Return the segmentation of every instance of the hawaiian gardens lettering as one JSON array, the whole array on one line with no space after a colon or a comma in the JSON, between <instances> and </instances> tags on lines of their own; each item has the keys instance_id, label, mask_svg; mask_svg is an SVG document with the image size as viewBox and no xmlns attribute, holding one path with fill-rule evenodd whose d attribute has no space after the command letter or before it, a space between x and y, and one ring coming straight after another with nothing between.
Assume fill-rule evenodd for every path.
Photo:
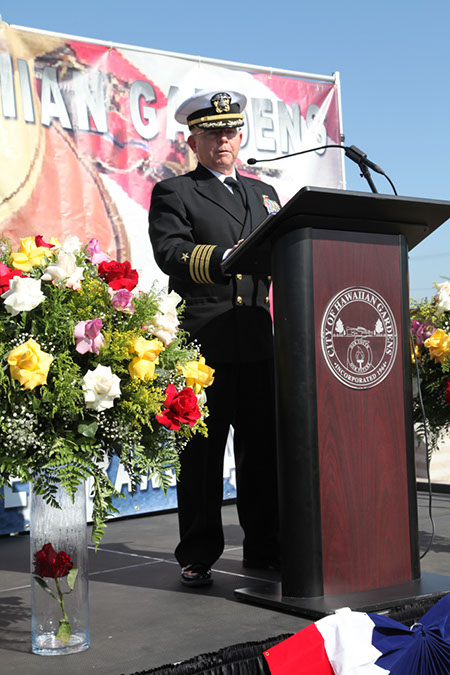
<instances>
[{"instance_id":1,"label":"hawaiian gardens lettering","mask_svg":"<svg viewBox=\"0 0 450 675\"><path fill-rule=\"evenodd\" d=\"M57 121L65 130L77 130L99 134L108 134L108 112L111 108L113 89L110 83L111 75L96 69L87 67L83 69L67 68L61 79L59 67L45 65L31 72L27 61L19 58L15 59L7 52L0 53L0 81L2 114L5 119L13 120L21 117L29 124L40 124L47 127ZM327 132L316 104L311 104L302 112L299 103L287 104L281 100L253 97L244 113L247 123L244 128L243 148L251 138L256 149L269 155L285 154L298 151L306 141L310 144L325 145L327 141ZM127 88L130 119L136 132L143 140L152 140L163 132L168 140L175 140L180 133L186 134L186 127L178 126L172 114L179 102L179 88L174 85L169 87L167 98L166 128L162 130L157 108L162 106L151 83L145 80L135 80ZM36 103L40 98L40 116L37 120Z\"/></svg>"}]
</instances>

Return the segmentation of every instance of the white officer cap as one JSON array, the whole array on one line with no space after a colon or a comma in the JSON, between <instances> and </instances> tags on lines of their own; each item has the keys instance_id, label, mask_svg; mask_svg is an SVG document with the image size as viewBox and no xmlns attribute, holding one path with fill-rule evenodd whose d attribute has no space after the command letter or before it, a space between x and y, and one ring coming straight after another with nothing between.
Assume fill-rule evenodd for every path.
<instances>
[{"instance_id":1,"label":"white officer cap","mask_svg":"<svg viewBox=\"0 0 450 675\"><path fill-rule=\"evenodd\" d=\"M186 124L190 127L197 127L205 129L210 129L228 127L241 127L244 123L244 118L242 114L247 102L245 95L235 91L220 91L202 90L185 100L177 109L175 113L175 117L176 121L182 124Z\"/></svg>"}]
</instances>

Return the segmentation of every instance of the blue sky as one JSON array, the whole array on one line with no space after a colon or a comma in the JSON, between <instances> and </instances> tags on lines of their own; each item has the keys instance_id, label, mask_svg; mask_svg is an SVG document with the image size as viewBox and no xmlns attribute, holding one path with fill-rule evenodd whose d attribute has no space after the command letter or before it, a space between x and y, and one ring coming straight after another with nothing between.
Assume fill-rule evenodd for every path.
<instances>
[{"instance_id":1,"label":"blue sky","mask_svg":"<svg viewBox=\"0 0 450 675\"><path fill-rule=\"evenodd\" d=\"M341 79L343 122L346 145L356 145L385 170L395 185L399 195L450 201L449 159L450 81L450 41L448 35L450 23L450 3L446 0L430 0L426 4L413 0L379 0L375 3L347 0L306 3L290 0L243 0L239 2L194 4L177 0L115 1L105 3L83 0L71 3L56 1L3 0L0 5L2 20L12 24L95 39L289 70L328 75L339 70ZM450 220L410 253L411 296L420 297L432 295L433 283L450 276ZM347 189L367 191L369 187L359 175L358 166L346 160ZM392 193L384 177L374 175L378 191Z\"/></svg>"}]
</instances>

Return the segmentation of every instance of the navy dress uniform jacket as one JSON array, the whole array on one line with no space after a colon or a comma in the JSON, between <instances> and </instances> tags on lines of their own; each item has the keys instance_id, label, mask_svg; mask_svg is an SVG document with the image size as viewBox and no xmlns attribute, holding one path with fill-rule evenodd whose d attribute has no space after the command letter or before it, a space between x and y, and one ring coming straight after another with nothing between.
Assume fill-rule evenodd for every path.
<instances>
[{"instance_id":1,"label":"navy dress uniform jacket","mask_svg":"<svg viewBox=\"0 0 450 675\"><path fill-rule=\"evenodd\" d=\"M247 206L245 211L237 197L209 171L199 164L195 170L184 175L161 181L153 189L149 218L149 232L157 264L169 277L169 290L174 290L186 301L186 307L182 327L200 343L202 355L211 361L228 362L255 361L272 358L272 334L268 300L270 277L258 275L235 275L229 278L222 274L220 266L224 252L249 235L269 214L279 208L279 200L275 190L269 185L257 180L238 175L239 184L243 187Z\"/></svg>"}]
</instances>

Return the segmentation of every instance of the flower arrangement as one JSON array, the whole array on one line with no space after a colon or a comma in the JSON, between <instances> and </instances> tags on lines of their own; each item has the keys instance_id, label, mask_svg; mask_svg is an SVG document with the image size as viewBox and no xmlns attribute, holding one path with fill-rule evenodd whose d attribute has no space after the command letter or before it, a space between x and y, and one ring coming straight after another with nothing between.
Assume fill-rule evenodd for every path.
<instances>
[{"instance_id":1,"label":"flower arrangement","mask_svg":"<svg viewBox=\"0 0 450 675\"><path fill-rule=\"evenodd\" d=\"M0 486L13 478L33 482L35 492L55 507L54 496L59 484L72 495L82 480L93 477L93 539L97 544L104 532L107 515L115 511L111 500L117 493L100 465L116 454L129 474L132 488L137 488L143 474L157 475L164 491L170 483L169 468L179 471L179 453L193 433L207 434L204 388L213 382L213 370L205 364L197 345L187 344L186 336L179 328L180 296L153 288L148 293L139 289L139 273L127 262L117 262L101 251L95 238L84 247L76 236L70 236L61 244L52 238L48 243L39 236L23 238L14 253L8 238L0 238L0 353L4 364L0 376Z\"/></svg>"},{"instance_id":2,"label":"flower arrangement","mask_svg":"<svg viewBox=\"0 0 450 675\"><path fill-rule=\"evenodd\" d=\"M436 449L440 435L450 430L450 282L446 281L436 286L437 293L430 300L412 301L411 307L412 331L414 350L413 360L417 362L419 378L420 391L425 411L427 430L430 435L430 449ZM419 435L423 435L424 425L420 403L419 390L417 389L414 398L414 420L417 425Z\"/></svg>"}]
</instances>

